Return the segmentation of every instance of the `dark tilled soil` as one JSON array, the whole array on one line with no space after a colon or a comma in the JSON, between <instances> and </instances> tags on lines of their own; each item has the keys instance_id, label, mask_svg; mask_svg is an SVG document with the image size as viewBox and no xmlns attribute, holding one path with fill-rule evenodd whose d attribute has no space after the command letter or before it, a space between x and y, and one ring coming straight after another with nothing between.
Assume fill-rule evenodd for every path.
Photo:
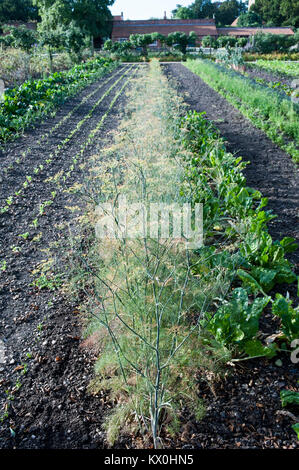
<instances>
[{"instance_id":1,"label":"dark tilled soil","mask_svg":"<svg viewBox=\"0 0 299 470\"><path fill-rule=\"evenodd\" d=\"M93 352L81 347L82 320L76 307L60 293L35 288L31 284L33 280L32 271L42 262L51 258L50 248L57 243L65 244L69 226L76 235L77 216L81 215L86 203L80 195L65 191L83 182L88 170L88 160L109 142L110 131L117 128L125 102L125 91L120 95L106 118L97 137L85 150L72 172L68 174L72 161L89 134L102 119L122 85L133 76L136 67L125 66L120 68L91 86L61 108L54 119L49 119L39 127L28 133L20 140L7 146L3 153L1 162L15 161L24 150L31 149L23 164L3 177L0 192L2 198L18 189L27 174L32 175L37 164L44 164L48 157L105 92L124 72L128 73L100 104L91 116L45 169L34 178L22 197L17 198L16 202L10 206L9 212L0 216L0 267L6 262L6 269L0 270L0 348L4 345L5 363L0 363L0 448L101 448L104 444L104 436L101 430L104 398L90 396L86 391L93 374L94 357ZM40 145L36 145L37 140L55 126L81 99L97 88L96 94L79 108L76 113ZM37 228L31 223L37 217L41 203L51 198L51 191L57 191L53 204L46 207L44 215L39 217ZM47 179L62 171L67 177L66 181L60 180L60 185ZM24 240L20 235L29 232L28 238ZM17 247L20 252L12 251L12 247ZM79 165L87 163L87 169Z\"/></svg>"},{"instance_id":2,"label":"dark tilled soil","mask_svg":"<svg viewBox=\"0 0 299 470\"><path fill-rule=\"evenodd\" d=\"M246 67L246 72L250 77L254 79L259 78L264 80L268 82L279 82L286 85L291 86L293 81L295 78L284 76L270 72L266 70L256 67L253 64L249 66L251 67Z\"/></svg>"},{"instance_id":3,"label":"dark tilled soil","mask_svg":"<svg viewBox=\"0 0 299 470\"><path fill-rule=\"evenodd\" d=\"M287 154L277 146L261 131L254 127L252 123L200 78L181 64L164 65L165 74L175 81L180 93L184 94L185 100L191 109L201 112L205 111L208 119L213 122L223 138L227 141L227 149L238 156L242 156L244 160L250 162L245 171L248 185L257 189L269 200L268 208L279 216L270 223L270 233L276 239L280 239L286 236L294 237L299 243L299 215L298 210L299 196L298 192L299 182L299 173L298 168ZM291 255L291 260L299 270L299 251Z\"/></svg>"},{"instance_id":4,"label":"dark tilled soil","mask_svg":"<svg viewBox=\"0 0 299 470\"><path fill-rule=\"evenodd\" d=\"M7 198L14 195L14 191L20 190L27 176L31 177L34 185L45 178L49 178L62 169L61 164L62 159L70 162L67 155L74 156L79 149L79 145L83 143L94 126L95 120L97 120L100 112L106 108L121 82L108 94L95 110L93 114L66 144L62 149L56 148L80 122L96 104L103 95L130 67L121 67L85 89L74 98L68 101L57 113L54 119L48 118L39 126L16 141L7 145L2 149L4 154L0 156L0 206L4 205ZM64 121L63 118L75 107L82 103L74 114ZM45 168L36 177L34 171L41 163ZM55 158L49 167L46 161L53 154ZM60 122L62 123L53 133L52 129ZM90 95L86 102L81 101ZM26 156L22 157L25 150Z\"/></svg>"},{"instance_id":5,"label":"dark tilled soil","mask_svg":"<svg viewBox=\"0 0 299 470\"><path fill-rule=\"evenodd\" d=\"M53 183L46 183L46 179L61 170L68 171L72 158L90 130L95 127L115 94L115 89L79 133L45 171L34 178L34 183L26 191L26 197L18 199L0 219L0 261L5 260L7 264L6 271L0 271L0 339L4 342L6 362L0 365L0 408L3 419L0 432L0 448L48 448L106 448L105 436L101 429L104 412L111 406L105 395L94 397L86 393L92 375L95 356L92 349L84 349L81 338L82 322L76 306L59 292L40 291L31 286L33 270L39 262L51 256L47 250L52 243L65 242L66 230L57 226L66 223L76 233L76 214L81 215L85 202L78 196L64 191L73 185L83 182L87 170L77 165L65 183L59 188ZM228 377L211 390L205 382L199 383L199 393L206 403L208 413L199 424L184 411L186 423L181 430L179 439L175 441L165 438L165 444L171 448L293 448L297 447L296 434L291 430L292 415L282 413L279 392L286 387L295 389L298 371L286 355L280 367L273 361L252 361L231 366ZM290 235L296 232L294 209L297 201L295 191L296 170L288 157L270 142L246 120L198 78L181 65L166 65L166 73L179 79L181 92L189 90L188 102L195 110L205 110L227 139L230 150L242 154L247 160L250 154L252 163L248 169L250 184L270 194L273 209L277 212L280 206L284 221L278 220L271 228L274 234ZM32 144L71 109L69 102L55 117L26 135L22 140L9 145L1 157L6 161L15 160L22 151ZM125 99L124 93L118 100L107 118L95 143L87 148L80 160L84 163L109 141L109 131L117 127ZM61 135L52 134L50 147L45 144L38 146L28 161L28 172L42 162L82 117L80 109L80 114L67 124ZM26 241L19 237L19 233L25 233L38 211L40 202L45 200L54 188L58 193L53 204L46 208L45 215L39 218L39 227L30 227L30 236ZM115 447L128 448L138 446L127 437L121 440ZM288 206L287 190L284 185L289 185L292 191L293 205ZM10 178L6 191L14 192L16 179ZM257 148L259 141L266 156L260 157ZM23 250L19 254L10 249L14 244ZM42 240L34 242L32 237L42 233ZM86 89L74 102L89 94ZM284 158L279 167L272 163ZM287 213L290 213L291 221L287 222ZM263 176L262 168L268 169Z\"/></svg>"},{"instance_id":6,"label":"dark tilled soil","mask_svg":"<svg viewBox=\"0 0 299 470\"><path fill-rule=\"evenodd\" d=\"M235 368L230 370L230 376L212 391L204 391L205 387L201 383L200 394L207 404L207 414L200 424L191 419L184 432L185 447L222 448L298 448L297 438L291 427L294 422L294 409L293 415L281 413L280 390L287 388L296 390L299 371L286 354L281 365L276 365L275 361L258 360L238 364ZM269 198L269 207L279 217L270 224L270 234L277 240L289 235L299 241L298 210L298 190L299 184L298 169L289 156L269 140L265 134L256 128L222 97L197 76L181 64L164 64L164 71L174 83L191 109L201 112L206 112L207 118L213 122L227 143L227 149L250 163L245 172L248 184L261 191L263 195ZM278 327L268 311L263 318L261 327L266 335L274 333ZM278 290L285 294L288 290L295 298L297 286L280 286ZM299 251L289 256L297 272L299 271Z\"/></svg>"}]
</instances>

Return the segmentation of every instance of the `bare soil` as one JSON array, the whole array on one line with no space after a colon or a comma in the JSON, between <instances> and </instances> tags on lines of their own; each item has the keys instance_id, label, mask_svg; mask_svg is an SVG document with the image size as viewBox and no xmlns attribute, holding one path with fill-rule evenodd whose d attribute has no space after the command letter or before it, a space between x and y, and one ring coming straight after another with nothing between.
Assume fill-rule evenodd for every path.
<instances>
[{"instance_id":1,"label":"bare soil","mask_svg":"<svg viewBox=\"0 0 299 470\"><path fill-rule=\"evenodd\" d=\"M117 127L121 117L126 99L125 92L117 99L94 142L87 147L70 175L60 188L53 182L47 182L48 178L63 170L66 175L74 158L89 134L97 125L108 109L112 100L126 80L133 75L135 67L129 72L130 66L123 66L89 87L62 107L54 118L50 118L15 142L7 145L0 157L1 169L18 159L24 150L31 149L21 165L14 164L12 169L6 174L1 173L0 205L21 186L27 175L33 175L33 179L23 196L18 197L7 213L0 215L0 262L6 261L7 269L0 272L0 339L4 342L6 362L0 366L0 448L103 448L104 438L101 427L104 412L103 401L86 393L93 374L94 356L92 352L81 347L82 323L76 304L67 299L61 291L40 290L32 286L32 272L41 261L49 259L51 247L58 243L64 243L68 234L68 226L76 234L76 215L81 216L87 203L79 195L66 192L72 185L83 183L87 172L80 164L88 163L89 158L100 151L109 141L111 131ZM76 126L114 82L127 70L128 73L97 107L92 115L46 168L35 176L32 170L43 163L58 147L61 142ZM38 139L51 129L88 95L98 88L98 92L89 99L42 144L37 144ZM37 228L31 226L42 202L51 199L51 193L54 189L58 193L52 205L46 208L43 216L39 217ZM30 235L25 241L20 235L28 231ZM19 248L21 252L12 252L13 245ZM41 233L42 237L38 242L33 239Z\"/></svg>"},{"instance_id":2,"label":"bare soil","mask_svg":"<svg viewBox=\"0 0 299 470\"><path fill-rule=\"evenodd\" d=\"M284 355L280 366L276 364L277 358L272 360L252 360L240 364L230 371L230 377L213 390L204 390L203 384L199 387L201 396L207 404L207 416L199 423L195 423L191 417L185 433L185 447L206 448L285 448L298 448L298 441L291 427L294 422L290 415L282 412L280 392L283 388L298 390L297 382L299 374L298 366L291 362L289 356ZM244 160L250 162L245 171L248 185L260 191L264 196L269 198L268 206L278 217L269 224L269 231L274 239L280 239L286 236L294 237L299 242L298 194L299 182L298 168L287 154L277 146L261 131L253 126L251 122L201 79L181 64L163 64L164 71L182 95L190 108L199 112L205 112L208 119L213 122L226 142L227 149L237 156L242 156ZM261 329L269 334L276 331L278 325L268 311L261 320ZM292 297L296 299L297 287L284 285L275 290L285 294L289 292ZM294 265L294 269L299 273L299 250L288 257Z\"/></svg>"},{"instance_id":3,"label":"bare soil","mask_svg":"<svg viewBox=\"0 0 299 470\"><path fill-rule=\"evenodd\" d=\"M101 426L105 412L113 405L103 393L96 397L89 395L87 389L93 374L95 356L92 350L83 347L81 319L76 304L66 298L61 291L39 290L32 286L32 271L38 263L50 256L47 250L56 243L64 243L67 235L65 228L59 229L58 224L69 224L72 231L76 232L75 214L81 215L86 202L76 194L64 192L73 185L84 182L86 170L77 165L66 182L59 191L52 205L46 208L37 228L30 227L30 236L26 241L18 235L26 232L41 203L57 185L46 183L46 179L62 170L67 171L80 146L105 113L118 89L114 89L103 101L92 116L47 169L35 176L24 197L20 197L0 219L0 261L5 260L8 268L0 273L0 338L5 344L6 364L0 364L0 416L4 418L0 424L0 448L5 449L58 449L105 449L107 445ZM177 440L165 439L169 448L199 449L276 448L298 448L296 436L291 428L292 418L282 410L279 393L284 388L296 389L298 369L285 354L280 367L275 361L257 360L230 367L227 379L221 382L212 390L203 382L199 381L199 394L207 405L207 414L199 423L183 409L185 423ZM206 112L225 138L229 150L251 162L246 172L248 183L269 197L269 206L280 216L271 225L271 233L276 239L286 235L298 237L298 172L291 159L205 83L180 64L168 64L163 68L170 78L176 80L177 86L192 109ZM106 85L69 120L42 145L35 145L39 137L55 125L85 96L101 82L93 85L62 107L57 115L29 132L20 140L6 147L0 157L1 167L15 161L24 150L32 148L22 167L17 166L3 178L0 190L1 203L14 192L37 165L45 161L69 131L73 129L110 85ZM111 130L117 129L126 99L123 92L104 123L99 138L87 148L82 156L82 163L108 143ZM119 441L115 447L125 449L137 447L137 442L128 436ZM264 328L274 332L277 325L272 322L270 314L266 314ZM37 243L32 238L41 232L43 237ZM298 268L298 253L291 258ZM20 253L11 251L13 244L21 249ZM111 84L116 78L117 71L111 74Z\"/></svg>"}]
</instances>

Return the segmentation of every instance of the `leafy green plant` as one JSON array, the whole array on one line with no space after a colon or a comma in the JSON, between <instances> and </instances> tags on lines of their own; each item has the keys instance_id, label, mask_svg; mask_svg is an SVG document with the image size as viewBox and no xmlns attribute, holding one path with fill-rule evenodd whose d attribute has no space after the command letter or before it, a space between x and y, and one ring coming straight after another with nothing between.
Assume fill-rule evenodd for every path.
<instances>
[{"instance_id":1,"label":"leafy green plant","mask_svg":"<svg viewBox=\"0 0 299 470\"><path fill-rule=\"evenodd\" d=\"M0 270L3 272L5 272L7 268L7 264L6 260L2 260L0 264Z\"/></svg>"},{"instance_id":2,"label":"leafy green plant","mask_svg":"<svg viewBox=\"0 0 299 470\"><path fill-rule=\"evenodd\" d=\"M186 163L188 185L183 186L182 190L191 200L195 194L196 200L204 203L204 223L206 242L209 246L205 248L208 260L197 273L201 276L217 265L222 269L227 269L231 274L231 281L239 278L242 283L242 289L233 291L240 296L240 302L233 298L225 302L216 313L210 315L212 332L225 344L234 346L251 356L275 354L275 346L265 347L255 339L258 332L258 320L264 308L269 301L274 302L267 294L279 283L294 283L297 278L285 254L295 251L297 246L293 238L287 237L280 241L274 241L268 232L267 225L275 216L264 209L267 203L260 193L245 186L246 181L241 172L245 165L241 161L227 153L217 134L202 113L190 112L181 121L182 133L178 132L178 137L193 155ZM218 239L224 244L233 245L229 250L219 252ZM251 297L264 296L253 300L252 306L260 305L261 309L254 310L255 314L251 314ZM233 335L242 332L243 323L247 333L246 339ZM252 327L246 330L247 320ZM236 312L231 317L231 311ZM294 333L296 337L296 330L294 325Z\"/></svg>"},{"instance_id":3,"label":"leafy green plant","mask_svg":"<svg viewBox=\"0 0 299 470\"><path fill-rule=\"evenodd\" d=\"M30 232L25 232L27 233L20 234L19 237L24 238L22 239L27 240L30 234L28 233Z\"/></svg>"},{"instance_id":4,"label":"leafy green plant","mask_svg":"<svg viewBox=\"0 0 299 470\"><path fill-rule=\"evenodd\" d=\"M186 66L192 71L197 74L224 97L247 117L252 120L254 124L265 132L271 139L292 156L295 162L299 162L299 152L297 147L299 142L299 119L293 103L286 97L279 96L275 91L268 89L263 86L253 82L245 77L230 70L218 64L215 64L210 61L198 60L192 61L188 60Z\"/></svg>"},{"instance_id":5,"label":"leafy green plant","mask_svg":"<svg viewBox=\"0 0 299 470\"><path fill-rule=\"evenodd\" d=\"M269 348L263 346L256 338L259 328L259 320L264 309L270 301L270 297L263 297L255 299L252 303L249 302L248 295L245 289L239 288L233 291L230 301L225 301L222 306L218 309L216 313L207 318L207 329L215 336L216 340L226 346L233 345L237 346L240 351L243 351L252 357L254 356L275 355L275 348L271 347Z\"/></svg>"},{"instance_id":6,"label":"leafy green plant","mask_svg":"<svg viewBox=\"0 0 299 470\"><path fill-rule=\"evenodd\" d=\"M73 95L88 84L110 71L117 65L109 59L99 57L84 64L78 65L66 72L55 72L46 79L40 80L32 80L24 82L20 87L8 90L5 94L3 103L0 103L0 140L5 141L17 136L27 126L31 124L38 118L47 114L65 101L66 98Z\"/></svg>"},{"instance_id":7,"label":"leafy green plant","mask_svg":"<svg viewBox=\"0 0 299 470\"><path fill-rule=\"evenodd\" d=\"M295 339L299 339L299 306L295 308L291 307L293 302L289 299L287 299L280 294L276 294L276 298L273 304L272 309L273 314L281 318L282 330L286 338L291 342Z\"/></svg>"},{"instance_id":8,"label":"leafy green plant","mask_svg":"<svg viewBox=\"0 0 299 470\"><path fill-rule=\"evenodd\" d=\"M43 289L47 289L51 291L54 291L58 289L62 286L63 283L62 276L60 275L53 276L55 275L50 276L46 274L40 274L42 275L38 278L31 284L41 290Z\"/></svg>"},{"instance_id":9,"label":"leafy green plant","mask_svg":"<svg viewBox=\"0 0 299 470\"><path fill-rule=\"evenodd\" d=\"M282 402L282 406L285 407L289 405L299 405L299 392L297 392L289 390L284 390L280 392L281 402Z\"/></svg>"},{"instance_id":10,"label":"leafy green plant","mask_svg":"<svg viewBox=\"0 0 299 470\"><path fill-rule=\"evenodd\" d=\"M256 65L261 68L267 70L271 72L278 73L283 76L298 77L299 75L299 67L298 62L293 62L277 60L273 60L269 61L265 60L257 60Z\"/></svg>"},{"instance_id":11,"label":"leafy green plant","mask_svg":"<svg viewBox=\"0 0 299 470\"><path fill-rule=\"evenodd\" d=\"M296 424L292 426L293 430L296 432L298 440L299 440L299 423L296 423Z\"/></svg>"}]
</instances>

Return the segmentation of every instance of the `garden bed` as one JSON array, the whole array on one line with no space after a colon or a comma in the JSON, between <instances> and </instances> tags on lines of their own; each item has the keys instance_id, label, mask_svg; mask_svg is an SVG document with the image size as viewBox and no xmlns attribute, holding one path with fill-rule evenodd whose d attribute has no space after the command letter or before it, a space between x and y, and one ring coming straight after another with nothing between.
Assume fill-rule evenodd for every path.
<instances>
[{"instance_id":1,"label":"garden bed","mask_svg":"<svg viewBox=\"0 0 299 470\"><path fill-rule=\"evenodd\" d=\"M79 347L82 326L77 306L55 290L55 279L48 282L48 288L42 290L31 285L35 277L31 272L43 261L49 259L51 245L62 242L66 236L68 223L76 231L76 220L85 204L70 188L78 189L85 179L84 166L95 151L109 139L109 132L117 126L125 101L125 90L135 71L132 67L122 67L92 85L62 107L54 118L48 118L41 126L26 134L22 139L6 146L1 157L6 165L28 151L21 169L17 165L9 170L1 189L2 200L22 183L26 173L32 175L32 181L21 196L17 197L0 219L1 261L6 263L7 269L0 271L1 338L5 340L7 362L0 370L1 417L0 448L68 448L101 447L104 438L100 431L102 416L99 410L99 400L88 395L86 391L93 374L94 354ZM93 112L80 129L59 152L61 142L94 107ZM53 161L46 164L46 159L58 149ZM40 165L46 167L36 175L33 170ZM51 200L52 204L45 205L42 215L40 210L43 202ZM76 113L69 116L69 111L78 106ZM38 143L43 134L48 137ZM29 232L28 238L19 235ZM78 161L75 165L73 158L77 155Z\"/></svg>"},{"instance_id":2,"label":"garden bed","mask_svg":"<svg viewBox=\"0 0 299 470\"><path fill-rule=\"evenodd\" d=\"M90 165L94 165L98 180L103 181L110 164L122 169L122 161L115 159L117 144L129 152L129 145L124 145L121 137L131 139L123 124L118 128L125 101L124 92L138 66L125 66L92 86L74 100L63 106L54 119L49 119L39 128L27 133L23 139L7 145L3 155L7 170L3 176L2 207L8 207L1 216L1 253L2 269L0 283L1 328L7 351L7 365L1 371L2 429L0 433L0 447L5 448L105 448L109 446L102 425L108 410L112 411L119 400L110 398L104 387L94 394L87 392L99 350L92 338L82 341L82 319L77 302L68 300L63 291L59 290L60 280L53 274L48 278L49 267L58 244L68 254L69 246L66 241L69 223L73 235L80 235L80 226L89 196L95 194L96 180L85 182L85 192L80 192ZM175 437L167 433L163 434L164 447L173 449L282 448L290 449L298 447L296 435L291 427L295 410L282 408L280 394L283 389L296 389L298 370L290 361L288 353L272 358L228 363L222 380L205 381L206 370L193 370L198 382L199 397L206 406L206 415L199 421L184 403L179 413L183 423ZM277 240L286 236L297 237L298 173L290 158L217 93L181 64L164 64L164 69L191 109L205 112L226 140L228 150L252 163L244 170L248 184L269 198L269 206L279 217L269 223L270 234ZM143 436L124 432L113 447L126 449L144 446ZM280 328L267 307L260 321L260 330L266 337ZM13 191L22 187L25 172L19 170L17 159L29 149L24 161L28 184L17 197ZM296 299L296 286L284 284L274 290L285 295L287 291ZM85 291L79 289L80 302L84 302L93 288L88 283ZM150 154L143 143L143 134L139 133L137 142L147 158ZM299 271L298 251L287 256ZM87 237L82 237L83 254L88 255L90 246ZM98 155L108 145L110 149L104 163ZM160 88L161 97L168 103L166 89ZM161 176L166 178L169 166L165 163ZM149 136L157 146L154 132L160 127L155 127ZM146 130L150 129L151 121L144 119ZM128 108L126 119L130 119L132 111ZM158 185L159 191L164 192L164 185ZM168 144L172 149L173 140L169 139ZM137 130L132 122L131 131ZM52 161L45 163L50 154ZM14 162L13 168L9 168L10 161ZM32 284L33 279L39 279L38 283ZM46 171L38 165L46 165ZM116 131L112 139L111 130ZM77 113L69 114L75 108ZM170 191L177 189L170 185ZM34 170L39 167L38 175Z\"/></svg>"}]
</instances>

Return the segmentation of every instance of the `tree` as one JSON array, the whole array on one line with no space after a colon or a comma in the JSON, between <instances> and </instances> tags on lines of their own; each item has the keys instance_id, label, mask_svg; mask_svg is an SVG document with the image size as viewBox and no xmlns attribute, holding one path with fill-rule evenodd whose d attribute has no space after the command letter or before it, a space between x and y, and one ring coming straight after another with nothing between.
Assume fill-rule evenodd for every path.
<instances>
[{"instance_id":1,"label":"tree","mask_svg":"<svg viewBox=\"0 0 299 470\"><path fill-rule=\"evenodd\" d=\"M21 49L29 53L33 46L33 45L37 43L37 35L36 31L31 30L23 26L19 27L15 27L10 25L11 26L4 26L3 29L5 32L9 33L9 38L7 38L8 43L13 47Z\"/></svg>"},{"instance_id":2,"label":"tree","mask_svg":"<svg viewBox=\"0 0 299 470\"><path fill-rule=\"evenodd\" d=\"M211 18L215 17L217 24L224 25L230 25L241 13L246 11L246 6L244 2L239 0L227 0L223 2L212 3L212 0L196 0L188 7L184 7L178 4L176 8L172 13L174 18L187 19L192 19Z\"/></svg>"},{"instance_id":3,"label":"tree","mask_svg":"<svg viewBox=\"0 0 299 470\"><path fill-rule=\"evenodd\" d=\"M48 52L49 62L50 71L52 74L53 70L53 50L60 47L62 44L61 39L61 37L62 39L60 27L56 29L51 31L52 30L40 30L39 33L39 40L41 45L47 48Z\"/></svg>"},{"instance_id":4,"label":"tree","mask_svg":"<svg viewBox=\"0 0 299 470\"><path fill-rule=\"evenodd\" d=\"M184 54L186 54L186 50L188 45L190 44L194 44L194 42L196 42L197 37L195 32L190 32L189 37L186 33L180 32L173 32L168 35L166 42L168 46L175 46Z\"/></svg>"},{"instance_id":5,"label":"tree","mask_svg":"<svg viewBox=\"0 0 299 470\"><path fill-rule=\"evenodd\" d=\"M256 13L252 11L249 11L249 12L241 14L238 19L237 26L242 27L249 27L262 26L262 19L259 14Z\"/></svg>"},{"instance_id":6,"label":"tree","mask_svg":"<svg viewBox=\"0 0 299 470\"><path fill-rule=\"evenodd\" d=\"M261 53L271 53L275 51L286 52L294 43L294 37L292 36L281 35L269 34L265 34L261 32L254 36L254 51Z\"/></svg>"},{"instance_id":7,"label":"tree","mask_svg":"<svg viewBox=\"0 0 299 470\"><path fill-rule=\"evenodd\" d=\"M242 48L246 46L248 42L248 39L243 37L239 38L237 40L237 45Z\"/></svg>"},{"instance_id":8,"label":"tree","mask_svg":"<svg viewBox=\"0 0 299 470\"><path fill-rule=\"evenodd\" d=\"M130 36L130 41L135 48L141 47L143 51L144 56L146 57L148 53L147 48L149 45L153 43L153 35L151 34L135 34Z\"/></svg>"},{"instance_id":9,"label":"tree","mask_svg":"<svg viewBox=\"0 0 299 470\"><path fill-rule=\"evenodd\" d=\"M298 0L282 0L280 6L280 11L283 17L284 17L284 21L283 24L288 26L291 25L295 27L299 27L299 4Z\"/></svg>"},{"instance_id":10,"label":"tree","mask_svg":"<svg viewBox=\"0 0 299 470\"><path fill-rule=\"evenodd\" d=\"M195 48L197 41L198 37L196 33L193 31L192 30L189 34L189 44L190 46L194 46Z\"/></svg>"},{"instance_id":11,"label":"tree","mask_svg":"<svg viewBox=\"0 0 299 470\"><path fill-rule=\"evenodd\" d=\"M264 21L268 24L272 24L276 26L287 25L299 27L299 4L298 0L256 0L250 11L258 13Z\"/></svg>"},{"instance_id":12,"label":"tree","mask_svg":"<svg viewBox=\"0 0 299 470\"><path fill-rule=\"evenodd\" d=\"M178 4L176 9L172 11L172 16L179 19L192 19L193 17L193 11L189 8L191 7L183 7L179 5Z\"/></svg>"},{"instance_id":13,"label":"tree","mask_svg":"<svg viewBox=\"0 0 299 470\"><path fill-rule=\"evenodd\" d=\"M166 43L166 36L165 36L160 33L159 33L155 32L157 33L152 33L152 41L153 43L157 41L158 41L162 44L160 45L165 45Z\"/></svg>"},{"instance_id":14,"label":"tree","mask_svg":"<svg viewBox=\"0 0 299 470\"><path fill-rule=\"evenodd\" d=\"M92 53L94 53L94 37L99 36L109 36L110 29L112 26L112 22L106 21L112 18L109 8L114 2L114 0L32 0L38 8L39 13L41 17L41 21L40 30L50 32L56 29L60 26L67 26L73 23L76 27L80 28L84 35L89 37Z\"/></svg>"},{"instance_id":15,"label":"tree","mask_svg":"<svg viewBox=\"0 0 299 470\"><path fill-rule=\"evenodd\" d=\"M71 12L69 6L64 0L33 0L33 4L37 6L41 21L38 25L38 30L40 42L41 45L46 47L48 51L50 71L53 72L53 49L57 48L61 46L63 37L62 28L70 23L70 16Z\"/></svg>"},{"instance_id":16,"label":"tree","mask_svg":"<svg viewBox=\"0 0 299 470\"><path fill-rule=\"evenodd\" d=\"M215 13L216 9L211 0L196 0L188 7L182 7L181 5L177 5L176 9L172 10L172 14L174 18L185 19L195 19L212 18Z\"/></svg>"},{"instance_id":17,"label":"tree","mask_svg":"<svg viewBox=\"0 0 299 470\"><path fill-rule=\"evenodd\" d=\"M218 8L216 8L215 19L216 17L216 23L223 26L231 25L236 18L242 13L245 12L246 8L245 4L243 2L235 0L229 0L220 4Z\"/></svg>"},{"instance_id":18,"label":"tree","mask_svg":"<svg viewBox=\"0 0 299 470\"><path fill-rule=\"evenodd\" d=\"M237 42L237 38L236 38L232 36L221 36L217 38L217 46L221 48L225 47L225 48L229 47L233 47L235 46ZM247 43L247 40L246 41Z\"/></svg>"},{"instance_id":19,"label":"tree","mask_svg":"<svg viewBox=\"0 0 299 470\"><path fill-rule=\"evenodd\" d=\"M86 45L86 36L76 23L73 21L66 27L62 29L61 34L62 32L61 43L65 48L70 56L75 55L75 59L76 61L81 58L81 53L83 49Z\"/></svg>"},{"instance_id":20,"label":"tree","mask_svg":"<svg viewBox=\"0 0 299 470\"><path fill-rule=\"evenodd\" d=\"M5 23L11 21L22 21L26 22L30 20L38 20L38 12L37 7L33 5L32 0L1 0L0 5L0 23Z\"/></svg>"},{"instance_id":21,"label":"tree","mask_svg":"<svg viewBox=\"0 0 299 470\"><path fill-rule=\"evenodd\" d=\"M128 53L134 46L133 46L132 42L128 41L120 42L113 42L113 41L109 39L110 40L105 41L103 48L105 50L113 53L124 54Z\"/></svg>"},{"instance_id":22,"label":"tree","mask_svg":"<svg viewBox=\"0 0 299 470\"><path fill-rule=\"evenodd\" d=\"M206 48L210 48L210 54L211 52L211 48L216 48L217 46L217 42L215 38L209 35L208 36L204 36L202 39L202 46Z\"/></svg>"},{"instance_id":23,"label":"tree","mask_svg":"<svg viewBox=\"0 0 299 470\"><path fill-rule=\"evenodd\" d=\"M112 25L111 21L112 17L109 7L114 4L114 0L68 0L72 7L72 18L90 38L92 54L94 53L94 38L98 36L109 37L111 31Z\"/></svg>"}]
</instances>

